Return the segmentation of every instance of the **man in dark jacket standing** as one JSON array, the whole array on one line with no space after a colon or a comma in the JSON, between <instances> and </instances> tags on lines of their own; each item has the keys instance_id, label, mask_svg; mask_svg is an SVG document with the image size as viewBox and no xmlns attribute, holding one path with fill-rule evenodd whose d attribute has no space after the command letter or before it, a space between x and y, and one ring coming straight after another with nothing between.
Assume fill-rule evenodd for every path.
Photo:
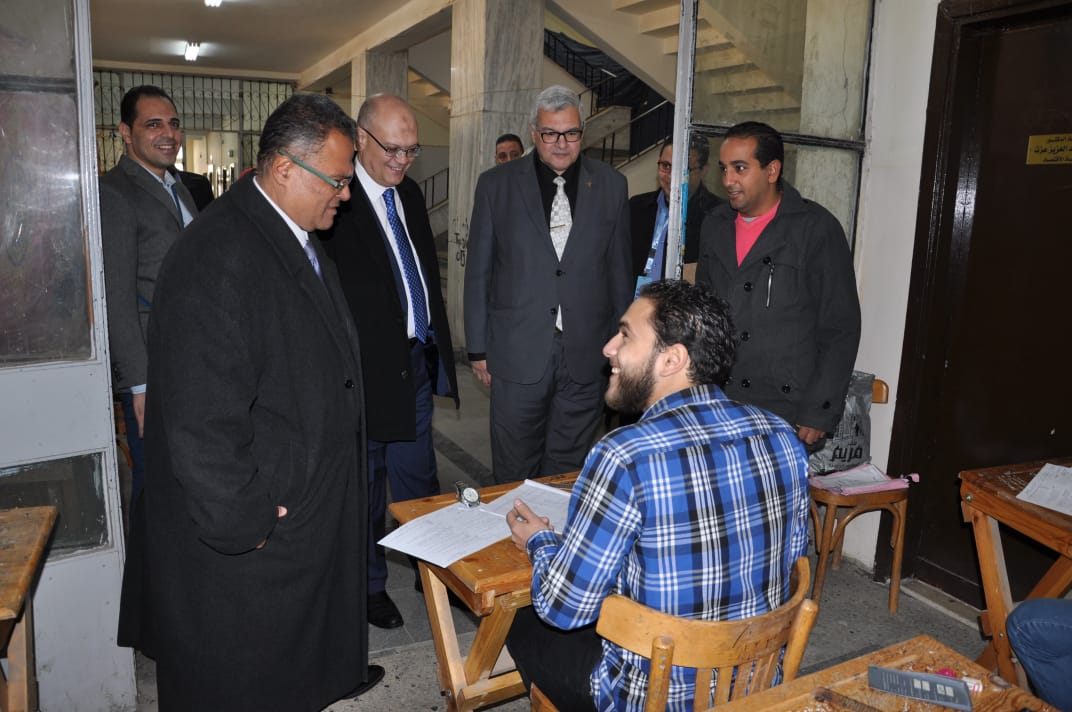
<instances>
[{"instance_id":1,"label":"man in dark jacket standing","mask_svg":"<svg viewBox=\"0 0 1072 712\"><path fill-rule=\"evenodd\" d=\"M663 143L657 163L658 190L633 196L630 200L630 217L633 269L635 275L655 281L663 278L666 264L665 247L669 217L669 203L672 163L672 140ZM709 168L710 149L706 138L697 136L689 142L687 206L683 237L684 250L682 277L694 282L701 228L705 215L724 201L707 189L702 181Z\"/></svg>"},{"instance_id":2,"label":"man in dark jacket standing","mask_svg":"<svg viewBox=\"0 0 1072 712\"><path fill-rule=\"evenodd\" d=\"M719 150L719 168L729 202L710 213L702 226L697 282L711 286L730 303L738 338L737 359L724 389L731 398L770 410L797 427L798 437L812 450L834 429L841 415L859 343L861 320L851 255L843 229L835 217L820 205L805 199L781 176L784 154L782 138L770 125L747 121L730 128Z\"/></svg>"},{"instance_id":3,"label":"man in dark jacket standing","mask_svg":"<svg viewBox=\"0 0 1072 712\"><path fill-rule=\"evenodd\" d=\"M260 138L257 174L237 182L175 245L160 268L149 332L149 394L145 427L148 476L145 485L150 634L155 647L160 712L197 710L315 712L340 699L359 693L383 677L383 668L368 665L364 598L368 502L362 453L363 397L358 341L335 270L311 232L329 226L353 176L354 124L333 101L321 95L295 94L267 119Z\"/></svg>"},{"instance_id":4,"label":"man in dark jacket standing","mask_svg":"<svg viewBox=\"0 0 1072 712\"><path fill-rule=\"evenodd\" d=\"M458 404L453 346L443 298L433 234L420 186L406 174L421 151L416 118L411 108L398 96L380 94L369 97L359 109L357 147L351 200L342 204L332 230L325 234L325 250L337 265L344 293L361 338L366 399L370 406L366 419L371 535L368 568L368 621L381 628L399 628L404 622L401 613L386 591L388 571L384 549L374 543L385 535L387 485L395 502L440 494L432 432L433 394L451 397Z\"/></svg>"}]
</instances>

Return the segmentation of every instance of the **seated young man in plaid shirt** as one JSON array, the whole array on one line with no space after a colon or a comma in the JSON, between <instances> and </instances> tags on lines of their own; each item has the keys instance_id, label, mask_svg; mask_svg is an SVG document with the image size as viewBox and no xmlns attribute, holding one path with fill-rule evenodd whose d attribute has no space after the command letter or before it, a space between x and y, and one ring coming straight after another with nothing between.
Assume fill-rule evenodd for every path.
<instances>
[{"instance_id":1,"label":"seated young man in plaid shirt","mask_svg":"<svg viewBox=\"0 0 1072 712\"><path fill-rule=\"evenodd\" d=\"M729 400L720 388L734 360L733 332L727 305L703 287L673 280L648 284L620 321L619 333L603 347L612 370L606 401L614 410L644 412L639 422L608 433L590 451L572 494L566 523L561 536L519 499L507 517L514 542L533 563L532 606L519 612L506 643L527 685L534 682L562 710L643 710L649 662L598 637L593 629L604 598L616 593L675 616L708 620L740 619L761 614L780 606L787 598L791 565L806 552L808 506L807 457L793 427L774 414ZM668 710L692 710L694 671L674 667Z\"/></svg>"}]
</instances>

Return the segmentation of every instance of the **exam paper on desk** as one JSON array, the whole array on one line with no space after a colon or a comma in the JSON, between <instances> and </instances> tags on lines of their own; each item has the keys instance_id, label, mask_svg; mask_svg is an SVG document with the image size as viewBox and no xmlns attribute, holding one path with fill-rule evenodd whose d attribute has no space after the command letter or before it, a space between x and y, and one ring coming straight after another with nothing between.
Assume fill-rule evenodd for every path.
<instances>
[{"instance_id":1,"label":"exam paper on desk","mask_svg":"<svg viewBox=\"0 0 1072 712\"><path fill-rule=\"evenodd\" d=\"M568 491L527 480L522 484L491 502L471 509L458 502L417 518L395 529L378 542L385 547L397 550L441 567L446 567L458 560L509 536L510 532L504 517L513 506L514 499L521 499L537 514L550 517L552 526L560 532L565 522L570 495Z\"/></svg>"},{"instance_id":2,"label":"exam paper on desk","mask_svg":"<svg viewBox=\"0 0 1072 712\"><path fill-rule=\"evenodd\" d=\"M1046 463L1017 496L1016 498L1072 516L1072 468L1059 466L1051 463Z\"/></svg>"}]
</instances>

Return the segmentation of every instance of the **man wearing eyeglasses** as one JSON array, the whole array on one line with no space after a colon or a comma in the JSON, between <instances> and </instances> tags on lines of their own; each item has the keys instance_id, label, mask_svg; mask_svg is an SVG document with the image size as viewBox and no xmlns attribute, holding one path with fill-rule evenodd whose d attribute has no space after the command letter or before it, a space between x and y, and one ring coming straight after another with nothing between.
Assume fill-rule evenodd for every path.
<instances>
[{"instance_id":1,"label":"man wearing eyeglasses","mask_svg":"<svg viewBox=\"0 0 1072 712\"><path fill-rule=\"evenodd\" d=\"M661 280L665 272L672 162L672 139L668 139L662 147L657 163L658 190L633 196L630 204L633 272L638 279L637 290L644 282ZM687 203L684 235L683 278L693 282L699 250L700 230L705 214L723 201L706 188L703 181L709 167L710 149L706 139L698 136L689 142Z\"/></svg>"},{"instance_id":2,"label":"man wearing eyeglasses","mask_svg":"<svg viewBox=\"0 0 1072 712\"><path fill-rule=\"evenodd\" d=\"M402 614L386 592L387 568L384 549L374 543L385 535L386 493L388 482L394 502L439 494L438 474L432 440L433 394L451 397L458 404L453 348L442 295L437 255L423 195L417 183L406 174L421 151L416 119L410 107L398 96L376 95L365 100L358 113L357 156L354 165L355 178L351 200L342 204L332 229L324 233L326 251L337 264L346 298L361 336L367 415L371 539L369 543L368 622L384 629L403 626Z\"/></svg>"},{"instance_id":3,"label":"man wearing eyeglasses","mask_svg":"<svg viewBox=\"0 0 1072 712\"><path fill-rule=\"evenodd\" d=\"M349 197L355 128L353 122L328 96L295 93L267 118L260 136L256 175L241 179L192 224L172 248L160 270L149 328L149 384L145 425L148 474L145 487L150 632L154 635L160 710L227 710L231 712L316 712L342 698L359 694L384 677L383 667L367 665L367 625L364 607L368 493L361 453L364 405L357 331L347 312L337 272L312 232L330 227L339 203Z\"/></svg>"},{"instance_id":4,"label":"man wearing eyeglasses","mask_svg":"<svg viewBox=\"0 0 1072 712\"><path fill-rule=\"evenodd\" d=\"M580 469L600 422L605 381L602 346L614 331L632 296L627 188L624 177L608 165L581 155L583 127L577 94L554 85L539 94L529 119L534 154L487 170L478 179L469 234L464 295L466 346L475 376L491 389L491 437L494 478L503 482Z\"/></svg>"}]
</instances>

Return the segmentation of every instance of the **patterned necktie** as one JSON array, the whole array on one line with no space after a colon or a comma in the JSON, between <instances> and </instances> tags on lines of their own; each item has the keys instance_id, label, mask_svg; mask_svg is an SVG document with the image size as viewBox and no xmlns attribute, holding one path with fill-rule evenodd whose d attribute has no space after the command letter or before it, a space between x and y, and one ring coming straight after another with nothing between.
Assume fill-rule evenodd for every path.
<instances>
[{"instance_id":1,"label":"patterned necktie","mask_svg":"<svg viewBox=\"0 0 1072 712\"><path fill-rule=\"evenodd\" d=\"M565 179L561 176L556 176L553 181L557 185L556 193L552 202L550 217L550 234L557 257L561 260L572 225L572 217L569 202L564 189ZM559 331L563 331L562 312L560 304L556 311L556 327Z\"/></svg>"},{"instance_id":2,"label":"patterned necktie","mask_svg":"<svg viewBox=\"0 0 1072 712\"><path fill-rule=\"evenodd\" d=\"M388 222L392 231L401 262L402 271L405 278L410 296L415 336L422 343L426 341L427 335L427 308L424 290L412 249L404 227L396 210L394 199L394 189L390 188L383 192L386 207Z\"/></svg>"},{"instance_id":3,"label":"patterned necktie","mask_svg":"<svg viewBox=\"0 0 1072 712\"><path fill-rule=\"evenodd\" d=\"M561 175L554 178L557 189L552 203L550 217L550 234L557 256L561 260L572 225L572 219L570 205L564 189L565 180Z\"/></svg>"},{"instance_id":4,"label":"patterned necktie","mask_svg":"<svg viewBox=\"0 0 1072 712\"><path fill-rule=\"evenodd\" d=\"M323 279L320 264L310 238L304 244L303 248L312 266L318 277L323 281Z\"/></svg>"}]
</instances>

